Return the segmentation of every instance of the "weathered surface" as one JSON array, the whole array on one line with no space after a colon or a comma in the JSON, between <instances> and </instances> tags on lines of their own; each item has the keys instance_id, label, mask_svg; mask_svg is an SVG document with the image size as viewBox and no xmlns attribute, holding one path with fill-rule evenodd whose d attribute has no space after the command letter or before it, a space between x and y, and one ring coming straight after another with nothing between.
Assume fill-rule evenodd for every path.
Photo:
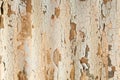
<instances>
[{"instance_id":1,"label":"weathered surface","mask_svg":"<svg viewBox=\"0 0 120 80\"><path fill-rule=\"evenodd\" d=\"M120 0L0 0L0 80L120 80L120 16Z\"/></svg>"}]
</instances>

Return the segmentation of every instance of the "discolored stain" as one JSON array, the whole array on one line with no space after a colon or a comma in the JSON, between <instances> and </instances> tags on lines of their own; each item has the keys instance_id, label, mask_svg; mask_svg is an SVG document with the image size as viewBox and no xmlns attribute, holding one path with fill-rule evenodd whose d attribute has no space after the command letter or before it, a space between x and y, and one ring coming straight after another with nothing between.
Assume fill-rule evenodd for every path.
<instances>
[{"instance_id":1,"label":"discolored stain","mask_svg":"<svg viewBox=\"0 0 120 80\"><path fill-rule=\"evenodd\" d=\"M103 0L103 3L105 4L110 0Z\"/></svg>"},{"instance_id":2,"label":"discolored stain","mask_svg":"<svg viewBox=\"0 0 120 80\"><path fill-rule=\"evenodd\" d=\"M4 46L4 49L6 49L6 46Z\"/></svg>"},{"instance_id":3,"label":"discolored stain","mask_svg":"<svg viewBox=\"0 0 120 80\"><path fill-rule=\"evenodd\" d=\"M77 47L78 46L75 46L74 51L74 55L76 55Z\"/></svg>"},{"instance_id":4,"label":"discolored stain","mask_svg":"<svg viewBox=\"0 0 120 80\"><path fill-rule=\"evenodd\" d=\"M21 29L17 37L17 40L23 40L27 38L28 37L32 37L31 30L32 28L30 15L24 15L26 16L21 16Z\"/></svg>"},{"instance_id":5,"label":"discolored stain","mask_svg":"<svg viewBox=\"0 0 120 80\"><path fill-rule=\"evenodd\" d=\"M109 51L112 50L112 45L108 45L108 49Z\"/></svg>"},{"instance_id":6,"label":"discolored stain","mask_svg":"<svg viewBox=\"0 0 120 80\"><path fill-rule=\"evenodd\" d=\"M56 65L57 67L59 63L60 60L61 62L61 54L59 50L60 49L55 49L54 53L53 54L53 59Z\"/></svg>"},{"instance_id":7,"label":"discolored stain","mask_svg":"<svg viewBox=\"0 0 120 80\"><path fill-rule=\"evenodd\" d=\"M16 76L18 76L18 80L28 80L24 71L19 71L18 75Z\"/></svg>"},{"instance_id":8,"label":"discolored stain","mask_svg":"<svg viewBox=\"0 0 120 80\"><path fill-rule=\"evenodd\" d=\"M86 41L85 40L85 33L83 31L79 30L81 39L82 39L82 42Z\"/></svg>"},{"instance_id":9,"label":"discolored stain","mask_svg":"<svg viewBox=\"0 0 120 80\"><path fill-rule=\"evenodd\" d=\"M7 25L10 27L12 27L12 25L10 24Z\"/></svg>"},{"instance_id":10,"label":"discolored stain","mask_svg":"<svg viewBox=\"0 0 120 80\"><path fill-rule=\"evenodd\" d=\"M95 80L98 80L98 76L97 77L96 75Z\"/></svg>"},{"instance_id":11,"label":"discolored stain","mask_svg":"<svg viewBox=\"0 0 120 80\"><path fill-rule=\"evenodd\" d=\"M8 4L8 13L7 14L9 18L11 14L15 14L15 12L11 10L11 5Z\"/></svg>"},{"instance_id":12,"label":"discolored stain","mask_svg":"<svg viewBox=\"0 0 120 80\"><path fill-rule=\"evenodd\" d=\"M70 25L71 26L69 39L70 41L74 39L77 34L76 29L76 24L73 22L71 22Z\"/></svg>"},{"instance_id":13,"label":"discolored stain","mask_svg":"<svg viewBox=\"0 0 120 80\"><path fill-rule=\"evenodd\" d=\"M30 13L31 13L32 9L31 0L26 0L26 11Z\"/></svg>"},{"instance_id":14,"label":"discolored stain","mask_svg":"<svg viewBox=\"0 0 120 80\"><path fill-rule=\"evenodd\" d=\"M53 14L51 15L51 19L54 19L55 18Z\"/></svg>"},{"instance_id":15,"label":"discolored stain","mask_svg":"<svg viewBox=\"0 0 120 80\"><path fill-rule=\"evenodd\" d=\"M4 28L4 22L2 21L4 21L2 16L0 16L0 29L3 28Z\"/></svg>"},{"instance_id":16,"label":"discolored stain","mask_svg":"<svg viewBox=\"0 0 120 80\"><path fill-rule=\"evenodd\" d=\"M101 57L101 49L102 51L101 46L98 42L98 49L97 56L100 55Z\"/></svg>"},{"instance_id":17,"label":"discolored stain","mask_svg":"<svg viewBox=\"0 0 120 80\"><path fill-rule=\"evenodd\" d=\"M108 54L108 66L112 66L110 57L109 56Z\"/></svg>"},{"instance_id":18,"label":"discolored stain","mask_svg":"<svg viewBox=\"0 0 120 80\"><path fill-rule=\"evenodd\" d=\"M44 72L45 80L54 80L54 71L55 71L53 67L47 67L49 68L45 68Z\"/></svg>"},{"instance_id":19,"label":"discolored stain","mask_svg":"<svg viewBox=\"0 0 120 80\"><path fill-rule=\"evenodd\" d=\"M33 28L34 28L33 24L32 27Z\"/></svg>"},{"instance_id":20,"label":"discolored stain","mask_svg":"<svg viewBox=\"0 0 120 80\"><path fill-rule=\"evenodd\" d=\"M10 38L10 41L14 39L12 38Z\"/></svg>"},{"instance_id":21,"label":"discolored stain","mask_svg":"<svg viewBox=\"0 0 120 80\"><path fill-rule=\"evenodd\" d=\"M82 72L81 73L80 80L86 80L86 72L84 71Z\"/></svg>"},{"instance_id":22,"label":"discolored stain","mask_svg":"<svg viewBox=\"0 0 120 80\"><path fill-rule=\"evenodd\" d=\"M47 11L43 11L44 16L45 15Z\"/></svg>"},{"instance_id":23,"label":"discolored stain","mask_svg":"<svg viewBox=\"0 0 120 80\"><path fill-rule=\"evenodd\" d=\"M86 63L87 64L88 63L88 59L86 57L82 57L80 60L80 63Z\"/></svg>"},{"instance_id":24,"label":"discolored stain","mask_svg":"<svg viewBox=\"0 0 120 80\"><path fill-rule=\"evenodd\" d=\"M114 71L108 71L108 78L110 78L114 77Z\"/></svg>"},{"instance_id":25,"label":"discolored stain","mask_svg":"<svg viewBox=\"0 0 120 80\"><path fill-rule=\"evenodd\" d=\"M116 71L116 70L115 66L110 67L112 68L112 71Z\"/></svg>"},{"instance_id":26,"label":"discolored stain","mask_svg":"<svg viewBox=\"0 0 120 80\"><path fill-rule=\"evenodd\" d=\"M4 71L6 71L6 65L4 61L3 63L4 67Z\"/></svg>"},{"instance_id":27,"label":"discolored stain","mask_svg":"<svg viewBox=\"0 0 120 80\"><path fill-rule=\"evenodd\" d=\"M88 57L88 53L90 49L89 48L87 44L86 46L85 53L85 57Z\"/></svg>"},{"instance_id":28,"label":"discolored stain","mask_svg":"<svg viewBox=\"0 0 120 80\"><path fill-rule=\"evenodd\" d=\"M59 17L60 13L60 9L61 8L57 7L55 9L55 14L57 18Z\"/></svg>"},{"instance_id":29,"label":"discolored stain","mask_svg":"<svg viewBox=\"0 0 120 80\"><path fill-rule=\"evenodd\" d=\"M70 78L71 80L75 80L75 67L74 63L73 63L70 74Z\"/></svg>"}]
</instances>

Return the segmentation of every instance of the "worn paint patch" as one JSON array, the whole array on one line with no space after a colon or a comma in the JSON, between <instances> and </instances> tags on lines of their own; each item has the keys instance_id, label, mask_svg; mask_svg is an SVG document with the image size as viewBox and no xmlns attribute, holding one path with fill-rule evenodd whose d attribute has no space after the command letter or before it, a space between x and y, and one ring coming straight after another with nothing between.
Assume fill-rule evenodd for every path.
<instances>
[{"instance_id":1,"label":"worn paint patch","mask_svg":"<svg viewBox=\"0 0 120 80\"><path fill-rule=\"evenodd\" d=\"M75 38L77 34L76 29L76 23L72 22L71 21L70 26L71 26L69 39L70 41L74 39Z\"/></svg>"},{"instance_id":2,"label":"worn paint patch","mask_svg":"<svg viewBox=\"0 0 120 80\"><path fill-rule=\"evenodd\" d=\"M60 13L60 9L61 8L57 7L55 9L55 14L57 18L59 17Z\"/></svg>"},{"instance_id":3,"label":"worn paint patch","mask_svg":"<svg viewBox=\"0 0 120 80\"><path fill-rule=\"evenodd\" d=\"M88 63L88 59L86 57L82 57L80 60L80 63L86 63L87 64Z\"/></svg>"},{"instance_id":4,"label":"worn paint patch","mask_svg":"<svg viewBox=\"0 0 120 80\"><path fill-rule=\"evenodd\" d=\"M18 40L23 40L27 38L27 37L31 37L31 20L29 16L30 15L25 15L27 16L22 16L21 19L21 30L19 34L18 35Z\"/></svg>"},{"instance_id":5,"label":"worn paint patch","mask_svg":"<svg viewBox=\"0 0 120 80\"><path fill-rule=\"evenodd\" d=\"M70 74L70 78L71 80L75 80L75 66L73 62L72 67Z\"/></svg>"},{"instance_id":6,"label":"worn paint patch","mask_svg":"<svg viewBox=\"0 0 120 80\"><path fill-rule=\"evenodd\" d=\"M0 29L3 28L4 28L3 18L4 17L0 16Z\"/></svg>"},{"instance_id":7,"label":"worn paint patch","mask_svg":"<svg viewBox=\"0 0 120 80\"><path fill-rule=\"evenodd\" d=\"M60 60L61 62L61 54L59 50L60 49L55 49L53 56L53 59L57 67L59 63Z\"/></svg>"},{"instance_id":8,"label":"worn paint patch","mask_svg":"<svg viewBox=\"0 0 120 80\"><path fill-rule=\"evenodd\" d=\"M8 13L7 14L9 18L11 14L15 14L15 12L11 10L11 5L8 4Z\"/></svg>"},{"instance_id":9,"label":"worn paint patch","mask_svg":"<svg viewBox=\"0 0 120 80\"><path fill-rule=\"evenodd\" d=\"M19 71L18 76L18 80L28 80L24 71Z\"/></svg>"}]
</instances>

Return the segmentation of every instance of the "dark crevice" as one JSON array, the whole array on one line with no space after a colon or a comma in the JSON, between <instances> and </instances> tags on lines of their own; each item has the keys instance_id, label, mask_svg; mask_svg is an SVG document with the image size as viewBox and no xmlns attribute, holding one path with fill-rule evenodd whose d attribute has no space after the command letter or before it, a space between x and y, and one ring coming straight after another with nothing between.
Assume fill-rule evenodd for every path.
<instances>
[{"instance_id":1,"label":"dark crevice","mask_svg":"<svg viewBox=\"0 0 120 80\"><path fill-rule=\"evenodd\" d=\"M3 16L4 13L3 8L4 2L2 2L1 7L1 13Z\"/></svg>"}]
</instances>

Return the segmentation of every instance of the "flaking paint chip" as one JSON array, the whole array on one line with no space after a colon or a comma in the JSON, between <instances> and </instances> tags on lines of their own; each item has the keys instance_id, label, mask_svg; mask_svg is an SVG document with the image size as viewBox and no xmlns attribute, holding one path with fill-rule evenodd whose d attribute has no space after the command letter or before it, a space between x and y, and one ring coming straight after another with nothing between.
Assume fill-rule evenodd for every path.
<instances>
[{"instance_id":1,"label":"flaking paint chip","mask_svg":"<svg viewBox=\"0 0 120 80\"><path fill-rule=\"evenodd\" d=\"M60 14L60 9L61 8L57 7L55 9L55 14L57 18L58 18L58 17Z\"/></svg>"}]
</instances>

